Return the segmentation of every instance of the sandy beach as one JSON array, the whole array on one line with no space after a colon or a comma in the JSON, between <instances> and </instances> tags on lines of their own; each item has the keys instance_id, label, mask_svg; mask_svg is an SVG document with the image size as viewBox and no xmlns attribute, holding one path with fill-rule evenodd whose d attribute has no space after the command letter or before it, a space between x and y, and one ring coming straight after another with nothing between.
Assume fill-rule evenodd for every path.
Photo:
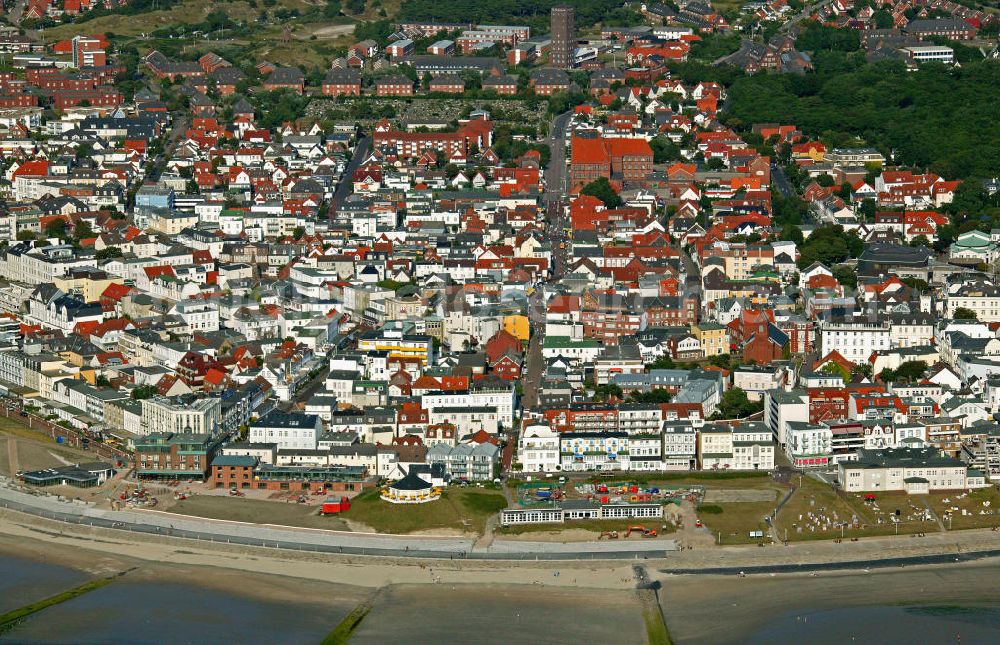
<instances>
[{"instance_id":1,"label":"sandy beach","mask_svg":"<svg viewBox=\"0 0 1000 645\"><path fill-rule=\"evenodd\" d=\"M136 543L93 535L62 535L52 527L28 526L3 517L0 523L0 556L48 563L87 572L88 577L128 571L119 581L71 602L46 610L48 620L30 619L9 636L63 643L68 637L66 621L79 626L81 642L99 641L115 629L130 629L135 618L112 611L126 598L136 598L136 602L162 603L164 594L185 623L162 626L176 637L186 637L209 617L189 605L201 597L214 608L230 606L239 597L267 616L271 625L294 619L298 635L315 634L318 619L328 631L361 602L374 600L372 610L352 638L352 642L376 643L392 637L412 643L466 642L493 643L523 642L560 644L585 640L639 645L646 642L642 607L635 593L630 566L564 562L553 569L546 563L497 563L436 561L426 564L410 560L367 559L267 551L263 549L188 549L175 538L166 543Z\"/></svg>"},{"instance_id":2,"label":"sandy beach","mask_svg":"<svg viewBox=\"0 0 1000 645\"><path fill-rule=\"evenodd\" d=\"M28 553L74 568L85 568L96 574L106 570L117 571L121 561L151 562L196 567L209 566L375 589L394 584L508 584L607 589L633 589L630 561L598 562L574 561L559 562L531 561L420 560L404 558L348 556L215 544L172 538L158 538L59 523L0 510L0 537L11 538L14 543L35 543Z\"/></svg>"},{"instance_id":3,"label":"sandy beach","mask_svg":"<svg viewBox=\"0 0 1000 645\"><path fill-rule=\"evenodd\" d=\"M427 560L329 555L201 543L174 538L142 536L55 522L2 510L0 514L0 555L31 559L80 570L95 576L133 569L125 578L128 583L194 585L263 602L303 606L312 603L336 620L359 602L374 598L373 611L356 633L357 643L383 641L388 637L408 637L410 642L438 642L470 626L469 621L454 621L461 616L491 616L488 627L464 635L485 642L509 642L510 634L538 634L534 642L576 642L590 634L599 634L598 642L642 642L642 614L634 589L632 561L560 562L518 561L514 562ZM1000 558L944 565L800 574L728 576L659 573L674 560L642 561L651 577L661 582L660 601L675 643L735 643L790 612L896 604L972 605L1000 600ZM728 562L755 553L747 548L682 552L687 564ZM815 557L824 551L813 545L809 552ZM784 549L775 549L771 556L776 559Z\"/></svg>"}]
</instances>

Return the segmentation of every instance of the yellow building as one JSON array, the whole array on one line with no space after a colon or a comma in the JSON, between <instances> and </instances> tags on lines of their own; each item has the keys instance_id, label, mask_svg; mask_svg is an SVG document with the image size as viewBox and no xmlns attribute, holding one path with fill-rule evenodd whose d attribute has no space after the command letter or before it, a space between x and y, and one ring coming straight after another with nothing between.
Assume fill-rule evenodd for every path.
<instances>
[{"instance_id":1,"label":"yellow building","mask_svg":"<svg viewBox=\"0 0 1000 645\"><path fill-rule=\"evenodd\" d=\"M530 337L530 326L528 317L523 315L509 315L504 318L503 323L503 329L523 342L527 342Z\"/></svg>"},{"instance_id":2,"label":"yellow building","mask_svg":"<svg viewBox=\"0 0 1000 645\"><path fill-rule=\"evenodd\" d=\"M807 160L816 163L824 162L825 154L825 147L822 143L816 142L808 142L810 143L801 144L794 146L792 152L792 157L797 160Z\"/></svg>"},{"instance_id":3,"label":"yellow building","mask_svg":"<svg viewBox=\"0 0 1000 645\"><path fill-rule=\"evenodd\" d=\"M53 279L53 284L65 293L75 293L80 295L84 301L90 303L99 301L102 294L111 283L122 283L121 278L114 278L104 271L88 268L75 268L70 270L64 275Z\"/></svg>"},{"instance_id":4,"label":"yellow building","mask_svg":"<svg viewBox=\"0 0 1000 645\"><path fill-rule=\"evenodd\" d=\"M378 331L359 336L357 347L360 352L387 352L389 358L418 359L425 365L431 362L433 354L433 343L429 335L405 334L392 330Z\"/></svg>"},{"instance_id":5,"label":"yellow building","mask_svg":"<svg viewBox=\"0 0 1000 645\"><path fill-rule=\"evenodd\" d=\"M726 327L717 323L711 322L705 322L692 327L692 333L699 341L705 357L720 355L729 353L729 340L728 331Z\"/></svg>"}]
</instances>

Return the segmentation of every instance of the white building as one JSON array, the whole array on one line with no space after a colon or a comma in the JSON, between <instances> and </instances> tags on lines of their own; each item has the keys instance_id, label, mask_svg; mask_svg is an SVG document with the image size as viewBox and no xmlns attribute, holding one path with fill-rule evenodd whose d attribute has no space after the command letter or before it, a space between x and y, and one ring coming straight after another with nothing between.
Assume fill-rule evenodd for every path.
<instances>
[{"instance_id":1,"label":"white building","mask_svg":"<svg viewBox=\"0 0 1000 645\"><path fill-rule=\"evenodd\" d=\"M174 306L172 312L180 317L184 321L187 333L206 331L217 331L220 327L219 322L220 318L218 306L213 302L198 300L180 300Z\"/></svg>"},{"instance_id":2,"label":"white building","mask_svg":"<svg viewBox=\"0 0 1000 645\"><path fill-rule=\"evenodd\" d=\"M859 364L867 361L873 352L888 350L891 346L891 335L889 320L874 321L863 318L854 318L835 321L824 321L820 328L820 356L825 356L835 350L849 361Z\"/></svg>"},{"instance_id":3,"label":"white building","mask_svg":"<svg viewBox=\"0 0 1000 645\"><path fill-rule=\"evenodd\" d=\"M787 424L794 421L809 422L809 395L801 390L786 391L782 390L770 390L765 392L764 423L771 431L779 446L784 447L786 443Z\"/></svg>"},{"instance_id":4,"label":"white building","mask_svg":"<svg viewBox=\"0 0 1000 645\"><path fill-rule=\"evenodd\" d=\"M322 421L319 416L293 413L289 414L275 410L269 413L251 425L249 430L248 441L255 444L270 443L276 444L278 450L315 450L322 431Z\"/></svg>"},{"instance_id":5,"label":"white building","mask_svg":"<svg viewBox=\"0 0 1000 645\"><path fill-rule=\"evenodd\" d=\"M628 450L628 435L620 432L569 432L560 434L560 447L561 467L562 471L595 471L628 470L630 465Z\"/></svg>"},{"instance_id":6,"label":"white building","mask_svg":"<svg viewBox=\"0 0 1000 645\"><path fill-rule=\"evenodd\" d=\"M935 448L896 448L883 450L860 450L857 461L842 461L839 466L839 482L842 489L847 492L903 491L913 494L923 494L938 490L964 490L986 486L984 474L971 470L962 460L944 456Z\"/></svg>"},{"instance_id":7,"label":"white building","mask_svg":"<svg viewBox=\"0 0 1000 645\"><path fill-rule=\"evenodd\" d=\"M766 366L742 366L735 369L732 374L733 378L733 387L739 388L745 391L749 400L754 401L761 401L764 391L780 388L785 384L786 372L782 366L768 365Z\"/></svg>"},{"instance_id":8,"label":"white building","mask_svg":"<svg viewBox=\"0 0 1000 645\"><path fill-rule=\"evenodd\" d=\"M792 465L797 468L804 468L828 466L832 461L832 431L829 426L812 424L795 421L787 424L785 452Z\"/></svg>"},{"instance_id":9,"label":"white building","mask_svg":"<svg viewBox=\"0 0 1000 645\"><path fill-rule=\"evenodd\" d=\"M670 471L685 471L694 469L697 465L697 456L698 434L696 427L688 421L665 421L662 430L663 447L662 451L663 469Z\"/></svg>"},{"instance_id":10,"label":"white building","mask_svg":"<svg viewBox=\"0 0 1000 645\"><path fill-rule=\"evenodd\" d=\"M698 455L700 467L704 470L770 470L774 468L774 443L769 429L761 423L749 423L736 426L717 424L707 424L700 429L699 451Z\"/></svg>"},{"instance_id":11,"label":"white building","mask_svg":"<svg viewBox=\"0 0 1000 645\"><path fill-rule=\"evenodd\" d=\"M522 429L518 445L518 459L524 472L554 472L559 470L560 460L560 443L559 434L547 425L537 424L528 425Z\"/></svg>"},{"instance_id":12,"label":"white building","mask_svg":"<svg viewBox=\"0 0 1000 645\"><path fill-rule=\"evenodd\" d=\"M146 435L153 433L182 433L213 434L217 432L221 423L221 399L212 397L197 398L193 397L170 398L159 396L155 396L142 401L142 417L141 434Z\"/></svg>"}]
</instances>

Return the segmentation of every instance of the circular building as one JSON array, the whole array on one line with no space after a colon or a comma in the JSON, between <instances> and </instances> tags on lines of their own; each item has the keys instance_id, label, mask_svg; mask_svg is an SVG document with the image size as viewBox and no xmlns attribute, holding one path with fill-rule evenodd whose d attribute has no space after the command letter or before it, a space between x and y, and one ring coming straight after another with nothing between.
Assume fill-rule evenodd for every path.
<instances>
[{"instance_id":1,"label":"circular building","mask_svg":"<svg viewBox=\"0 0 1000 645\"><path fill-rule=\"evenodd\" d=\"M384 488L381 493L381 499L394 504L417 504L437 500L441 495L440 489L411 472L403 478Z\"/></svg>"}]
</instances>

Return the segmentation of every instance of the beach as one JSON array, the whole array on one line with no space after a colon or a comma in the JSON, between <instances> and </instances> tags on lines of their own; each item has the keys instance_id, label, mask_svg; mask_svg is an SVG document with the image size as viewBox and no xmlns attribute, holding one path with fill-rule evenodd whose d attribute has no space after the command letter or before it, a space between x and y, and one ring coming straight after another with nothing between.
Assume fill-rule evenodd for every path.
<instances>
[{"instance_id":1,"label":"beach","mask_svg":"<svg viewBox=\"0 0 1000 645\"><path fill-rule=\"evenodd\" d=\"M974 607L986 603L1000 603L1000 558L976 562L921 567L834 572L816 574L750 575L744 578L736 576L661 576L660 599L671 635L676 642L688 644L722 644L746 642L750 635L789 614L804 615L823 610L897 605L964 606Z\"/></svg>"},{"instance_id":2,"label":"beach","mask_svg":"<svg viewBox=\"0 0 1000 645\"><path fill-rule=\"evenodd\" d=\"M140 544L94 536L77 536L0 521L0 566L34 570L39 562L74 573L52 572L55 579L39 590L39 598L59 591L57 580L73 581L127 571L121 580L30 617L4 637L12 642L107 642L124 633L134 634L133 642L213 643L225 639L240 642L318 642L357 605L373 600L373 607L351 640L358 643L384 642L385 637L397 637L413 643L460 642L502 643L507 642L568 643L590 638L599 642L646 643L641 604L637 600L629 566L574 563L553 570L500 563L411 562L339 557L327 562L307 554L268 553L263 548L228 553L189 549L173 544Z\"/></svg>"},{"instance_id":3,"label":"beach","mask_svg":"<svg viewBox=\"0 0 1000 645\"><path fill-rule=\"evenodd\" d=\"M62 623L80 625L97 639L132 624L118 612L107 611L127 598L174 607L177 624L196 627L210 618L204 607L227 613L235 603L251 607L271 622L283 620L302 643L331 628L358 604L370 602L373 608L354 634L352 642L372 643L396 636L418 643L457 639L489 643L525 639L540 643L598 642L645 643L641 604L635 592L634 561L464 561L348 556L213 544L70 525L5 511L0 512L0 567L4 558L27 560L97 576L128 571L123 580L44 612L58 621L27 620L20 635L26 639L59 642L69 637L57 627ZM860 569L815 573L736 575L680 575L668 573L674 559L640 561L652 579L660 582L659 600L674 642L688 644L757 642L789 635L806 635L824 623L851 623L835 612L872 611L871 625L883 625L882 615L912 609L895 605L975 607L1000 598L1000 557L969 562L900 568ZM733 563L756 552L745 548L683 552L684 564ZM987 613L966 624L969 635L990 632L994 614ZM951 628L940 616L932 614L917 617L941 630ZM206 642L182 630L177 642ZM776 562L785 549L774 548L763 561ZM268 635L266 625L260 625L246 638ZM827 551L812 545L807 552L818 557ZM54 588L43 580L36 594Z\"/></svg>"}]
</instances>

